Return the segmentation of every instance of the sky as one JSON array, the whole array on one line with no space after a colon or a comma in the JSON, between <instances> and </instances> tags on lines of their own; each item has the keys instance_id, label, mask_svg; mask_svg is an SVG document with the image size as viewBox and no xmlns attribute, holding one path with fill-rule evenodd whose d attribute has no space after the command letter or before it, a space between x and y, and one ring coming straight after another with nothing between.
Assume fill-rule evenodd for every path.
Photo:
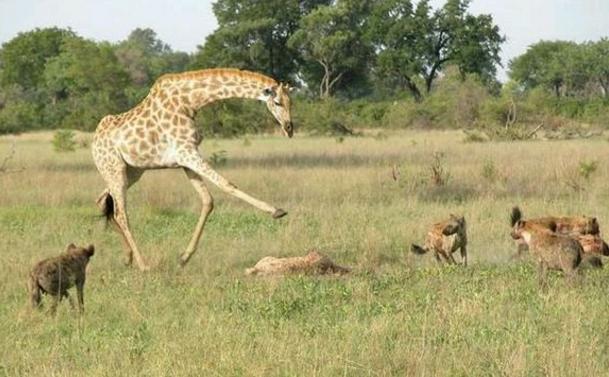
<instances>
[{"instance_id":1,"label":"sky","mask_svg":"<svg viewBox=\"0 0 609 377\"><path fill-rule=\"evenodd\" d=\"M69 27L82 37L95 40L116 42L125 39L134 28L152 28L162 40L178 51L193 52L205 41L205 37L217 27L210 0L0 0L0 44L7 42L19 33L38 27ZM569 40L581 42L609 36L609 0L473 0L469 11L475 14L491 14L502 33L507 39L503 46L501 56L505 68L510 59L525 52L528 46L540 40ZM506 81L505 69L499 69L499 80ZM435 7L441 6L445 0L431 0Z\"/></svg>"}]
</instances>

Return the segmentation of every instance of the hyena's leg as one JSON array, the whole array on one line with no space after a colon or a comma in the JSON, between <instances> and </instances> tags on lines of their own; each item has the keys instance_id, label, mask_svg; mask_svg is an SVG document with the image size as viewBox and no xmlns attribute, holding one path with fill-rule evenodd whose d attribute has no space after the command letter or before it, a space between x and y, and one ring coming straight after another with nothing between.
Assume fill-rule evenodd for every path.
<instances>
[{"instance_id":1,"label":"hyena's leg","mask_svg":"<svg viewBox=\"0 0 609 377\"><path fill-rule=\"evenodd\" d=\"M571 286L575 286L578 280L579 275L578 274L578 269L576 268L571 268L570 270L566 271L565 271L567 283Z\"/></svg>"},{"instance_id":2,"label":"hyena's leg","mask_svg":"<svg viewBox=\"0 0 609 377\"><path fill-rule=\"evenodd\" d=\"M75 308L74 301L71 295L68 294L70 293L66 290L62 295L62 299L63 297L67 298L71 308L73 311Z\"/></svg>"},{"instance_id":3,"label":"hyena's leg","mask_svg":"<svg viewBox=\"0 0 609 377\"><path fill-rule=\"evenodd\" d=\"M461 245L460 252L463 264L466 268L467 264L467 249L465 245L463 245L462 247Z\"/></svg>"},{"instance_id":4,"label":"hyena's leg","mask_svg":"<svg viewBox=\"0 0 609 377\"><path fill-rule=\"evenodd\" d=\"M57 307L61 299L63 294L60 292L56 293L58 294L52 294L52 300L53 300L49 309L51 314L54 315L56 314Z\"/></svg>"},{"instance_id":5,"label":"hyena's leg","mask_svg":"<svg viewBox=\"0 0 609 377\"><path fill-rule=\"evenodd\" d=\"M441 265L443 264L443 260L440 255L441 255L441 252L437 250L434 250L434 255L436 259L437 262Z\"/></svg>"},{"instance_id":6,"label":"hyena's leg","mask_svg":"<svg viewBox=\"0 0 609 377\"><path fill-rule=\"evenodd\" d=\"M78 303L78 309L80 313L84 312L84 282L77 282L76 284Z\"/></svg>"},{"instance_id":7,"label":"hyena's leg","mask_svg":"<svg viewBox=\"0 0 609 377\"><path fill-rule=\"evenodd\" d=\"M547 288L547 267L545 263L543 262L539 262L538 265L538 283L544 292Z\"/></svg>"},{"instance_id":8,"label":"hyena's leg","mask_svg":"<svg viewBox=\"0 0 609 377\"><path fill-rule=\"evenodd\" d=\"M28 280L28 290L31 304L33 308L40 308L41 306L41 293L40 288L37 281L34 276L30 276Z\"/></svg>"},{"instance_id":9,"label":"hyena's leg","mask_svg":"<svg viewBox=\"0 0 609 377\"><path fill-rule=\"evenodd\" d=\"M448 264L456 264L456 262L452 256L452 253L446 251L442 249L437 249L437 253L439 253L447 263Z\"/></svg>"},{"instance_id":10,"label":"hyena's leg","mask_svg":"<svg viewBox=\"0 0 609 377\"><path fill-rule=\"evenodd\" d=\"M203 160L195 148L191 148L190 150L184 151L178 156L178 163L179 165L192 171L201 177L207 179L220 188L224 192L242 200L259 209L272 215L273 218L280 218L287 214L284 210L277 208L263 201L257 199L240 190L233 184L214 170L208 163Z\"/></svg>"},{"instance_id":11,"label":"hyena's leg","mask_svg":"<svg viewBox=\"0 0 609 377\"><path fill-rule=\"evenodd\" d=\"M457 263L453 256L453 253L451 252L447 252L445 255L449 264L451 264L456 265Z\"/></svg>"}]
</instances>

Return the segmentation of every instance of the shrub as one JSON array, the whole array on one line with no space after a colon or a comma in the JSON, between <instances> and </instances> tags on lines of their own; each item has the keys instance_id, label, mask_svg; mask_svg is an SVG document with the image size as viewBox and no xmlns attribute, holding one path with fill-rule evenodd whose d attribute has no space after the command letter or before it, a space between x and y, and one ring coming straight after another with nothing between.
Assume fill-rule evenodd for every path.
<instances>
[{"instance_id":1,"label":"shrub","mask_svg":"<svg viewBox=\"0 0 609 377\"><path fill-rule=\"evenodd\" d=\"M70 130L59 130L55 132L52 142L55 151L60 152L70 152L75 151L76 145L75 136L74 131Z\"/></svg>"}]
</instances>

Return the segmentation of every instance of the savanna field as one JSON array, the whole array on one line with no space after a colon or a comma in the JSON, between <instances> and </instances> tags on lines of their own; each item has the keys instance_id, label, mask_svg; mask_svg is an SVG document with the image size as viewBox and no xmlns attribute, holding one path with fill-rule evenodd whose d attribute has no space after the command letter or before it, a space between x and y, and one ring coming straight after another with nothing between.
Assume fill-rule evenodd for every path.
<instances>
[{"instance_id":1,"label":"savanna field","mask_svg":"<svg viewBox=\"0 0 609 377\"><path fill-rule=\"evenodd\" d=\"M293 139L272 136L204 141L200 148L222 174L248 193L288 211L288 216L278 221L210 186L216 203L197 252L183 270L176 261L185 248L197 221L200 201L181 170L148 172L127 194L131 226L140 249L153 268L147 273L123 266L123 251L119 235L105 225L94 202L104 185L93 164L88 146L66 154L53 151L50 133L0 137L0 161L14 148L14 155L0 179L0 376L609 376L609 270L585 270L575 287L568 285L558 273L552 274L547 292L540 291L533 264L509 260L516 248L509 235L509 210L518 203L526 216L585 214L598 217L603 235L609 234L609 142L601 137L590 140L466 143L462 132L377 132L345 139L297 136ZM62 252L70 241L80 245L95 244L97 252L90 262L85 289L85 313L81 318L63 301L55 317L29 309L25 284L28 271L36 261ZM452 213L467 217L470 267L438 267L432 255L416 256L408 253L410 242L422 243L428 226ZM265 256L298 256L315 247L340 264L353 267L352 274L339 277L297 276L270 279L244 276L244 270ZM90 135L78 136L85 145Z\"/></svg>"}]
</instances>

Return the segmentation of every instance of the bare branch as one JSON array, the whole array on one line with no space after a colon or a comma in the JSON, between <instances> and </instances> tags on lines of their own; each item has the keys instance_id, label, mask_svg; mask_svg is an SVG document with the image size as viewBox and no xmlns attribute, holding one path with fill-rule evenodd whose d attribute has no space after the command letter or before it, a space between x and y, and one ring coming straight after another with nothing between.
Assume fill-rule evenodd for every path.
<instances>
[{"instance_id":1,"label":"bare branch","mask_svg":"<svg viewBox=\"0 0 609 377\"><path fill-rule=\"evenodd\" d=\"M532 131L528 134L526 138L528 139L534 136L544 125L544 123L542 122Z\"/></svg>"},{"instance_id":2,"label":"bare branch","mask_svg":"<svg viewBox=\"0 0 609 377\"><path fill-rule=\"evenodd\" d=\"M13 158L16 152L15 143L13 142L10 149L8 153L2 160L0 163L0 173L10 173L19 172L24 170L23 168L17 169L9 169L8 166L9 163Z\"/></svg>"}]
</instances>

